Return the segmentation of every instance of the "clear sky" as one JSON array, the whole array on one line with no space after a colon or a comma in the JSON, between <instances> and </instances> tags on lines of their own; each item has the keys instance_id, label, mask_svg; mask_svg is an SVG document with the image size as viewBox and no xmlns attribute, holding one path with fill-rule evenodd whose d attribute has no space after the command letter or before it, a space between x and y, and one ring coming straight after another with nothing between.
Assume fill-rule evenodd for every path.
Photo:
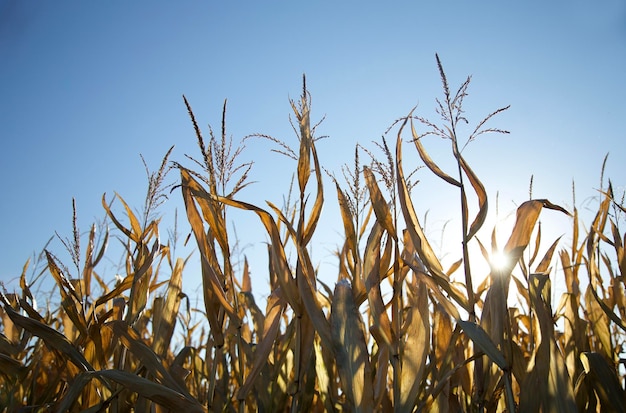
<instances>
[{"instance_id":1,"label":"clear sky","mask_svg":"<svg viewBox=\"0 0 626 413\"><path fill-rule=\"evenodd\" d=\"M186 94L207 137L207 123L219 130L223 100L228 99L227 127L235 142L251 133L265 133L298 146L289 123L289 98L299 97L303 72L313 99L313 120L327 116L317 132L331 137L318 143L322 163L340 176L340 165L351 162L356 141L370 148L393 122L418 104L417 114L437 120L433 108L442 91L434 55L439 53L453 89L473 75L465 110L472 125L497 108L511 104L511 108L488 125L512 131L510 135L486 135L467 148L465 155L483 180L493 200L499 190L499 211L510 212L528 197L529 176L534 175L534 196L572 207L571 184L575 180L579 209L599 186L602 158L610 152L606 172L620 193L626 186L624 119L626 115L626 7L624 0L501 2L497 1L315 2L274 1L256 2L196 1L42 1L0 0L0 175L2 182L0 209L0 279L6 283L18 276L25 261L41 249L56 230L63 237L71 236L72 197L76 197L79 227L86 232L92 222L105 216L99 201L105 191L110 198L115 190L140 210L147 185L140 153L154 170L169 147L176 144L172 159L189 165L183 154L198 155L194 133L181 97ZM240 199L262 205L267 198L280 204L296 164L270 151L270 142L249 140L242 160L255 160L251 178L258 182L240 193ZM416 176L425 182L414 189L418 210L434 210L440 214L431 226L433 232L448 219L458 217L456 194L429 187L426 169ZM328 182L321 240L314 260L334 265L332 236L340 232L334 192ZM254 256L264 256L263 233L256 234L246 216L237 221L238 234L250 255L254 274L265 275ZM170 224L175 207L183 214L178 192L160 210ZM432 156L442 162L450 156L431 140ZM192 289L200 280L193 274L185 280L185 289ZM54 239L49 247L63 258L63 245ZM566 219L555 218L558 225L570 225ZM333 282L336 272L325 278Z\"/></svg>"}]
</instances>

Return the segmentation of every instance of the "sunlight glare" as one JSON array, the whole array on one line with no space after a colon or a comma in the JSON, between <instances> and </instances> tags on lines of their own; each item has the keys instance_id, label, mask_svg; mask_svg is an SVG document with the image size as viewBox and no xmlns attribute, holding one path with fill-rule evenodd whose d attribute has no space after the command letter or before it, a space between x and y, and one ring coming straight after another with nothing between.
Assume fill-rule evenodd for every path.
<instances>
[{"instance_id":1,"label":"sunlight glare","mask_svg":"<svg viewBox=\"0 0 626 413\"><path fill-rule=\"evenodd\" d=\"M490 259L490 263L492 270L500 270L507 266L509 260L508 255L501 251L495 251L492 255Z\"/></svg>"}]
</instances>

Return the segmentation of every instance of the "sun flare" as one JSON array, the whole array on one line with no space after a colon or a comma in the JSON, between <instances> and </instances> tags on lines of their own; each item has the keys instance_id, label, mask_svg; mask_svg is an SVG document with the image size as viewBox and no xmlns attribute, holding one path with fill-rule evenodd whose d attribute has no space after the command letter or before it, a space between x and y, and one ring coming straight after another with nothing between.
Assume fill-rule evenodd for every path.
<instances>
[{"instance_id":1,"label":"sun flare","mask_svg":"<svg viewBox=\"0 0 626 413\"><path fill-rule=\"evenodd\" d=\"M493 271L494 270L500 270L504 268L508 265L509 262L509 258L507 254L501 251L496 251L491 255L490 260L490 265Z\"/></svg>"}]
</instances>

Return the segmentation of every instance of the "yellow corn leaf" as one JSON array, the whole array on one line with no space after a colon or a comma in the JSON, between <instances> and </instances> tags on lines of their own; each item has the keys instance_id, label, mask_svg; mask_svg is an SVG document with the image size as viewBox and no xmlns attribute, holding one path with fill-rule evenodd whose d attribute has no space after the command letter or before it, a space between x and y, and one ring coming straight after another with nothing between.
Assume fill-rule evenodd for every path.
<instances>
[{"instance_id":1,"label":"yellow corn leaf","mask_svg":"<svg viewBox=\"0 0 626 413\"><path fill-rule=\"evenodd\" d=\"M434 358L434 363L439 371L442 372L442 364L446 361L446 356L450 350L453 342L452 324L450 315L445 310L441 304L437 302L434 304L433 319L432 345L435 357ZM445 369L450 368L448 364Z\"/></svg>"},{"instance_id":2,"label":"yellow corn leaf","mask_svg":"<svg viewBox=\"0 0 626 413\"><path fill-rule=\"evenodd\" d=\"M384 199L376 181L374 174L369 168L365 167L363 171L367 187L369 191L371 203L378 221L385 230L396 240L397 236L389 206Z\"/></svg>"},{"instance_id":3,"label":"yellow corn leaf","mask_svg":"<svg viewBox=\"0 0 626 413\"><path fill-rule=\"evenodd\" d=\"M139 241L135 236L133 232L125 227L115 216L111 210L109 205L106 201L106 192L102 197L102 205L105 210L107 214L118 229L128 238L134 242L138 242ZM112 205L117 195L114 195L113 200L112 198L111 205Z\"/></svg>"},{"instance_id":4,"label":"yellow corn leaf","mask_svg":"<svg viewBox=\"0 0 626 413\"><path fill-rule=\"evenodd\" d=\"M27 272L30 262L30 257L25 263L23 267L22 272L20 276L20 288L22 289L24 296L32 300L34 299L27 282L26 278Z\"/></svg>"},{"instance_id":5,"label":"yellow corn leaf","mask_svg":"<svg viewBox=\"0 0 626 413\"><path fill-rule=\"evenodd\" d=\"M389 399L387 388L388 366L390 362L390 346L379 346L378 352L372 355L372 368L375 368L374 387L374 398L375 406L380 406L385 398Z\"/></svg>"},{"instance_id":6,"label":"yellow corn leaf","mask_svg":"<svg viewBox=\"0 0 626 413\"><path fill-rule=\"evenodd\" d=\"M238 391L237 396L238 400L244 400L249 392L252 388L256 379L264 366L266 366L270 352L274 349L276 338L279 332L281 318L286 306L286 302L274 291L268 299L268 308L264 323L262 336L259 342L256 346L253 366L243 384Z\"/></svg>"},{"instance_id":7,"label":"yellow corn leaf","mask_svg":"<svg viewBox=\"0 0 626 413\"><path fill-rule=\"evenodd\" d=\"M482 327L475 323L462 320L458 320L457 322L470 339L495 363L503 370L507 370L508 365L501 351L499 351L496 345Z\"/></svg>"},{"instance_id":8,"label":"yellow corn leaf","mask_svg":"<svg viewBox=\"0 0 626 413\"><path fill-rule=\"evenodd\" d=\"M109 359L114 348L114 344L112 338L112 332L108 329L101 328L103 323L107 320L107 317L98 318L98 324L89 327L89 341L85 344L84 355L85 357L96 370L106 368ZM112 316L112 311L107 314Z\"/></svg>"},{"instance_id":9,"label":"yellow corn leaf","mask_svg":"<svg viewBox=\"0 0 626 413\"><path fill-rule=\"evenodd\" d=\"M598 353L588 352L582 352L580 355L580 360L583 366L586 375L585 379L593 389L599 398L601 411L606 412L622 412L626 411L626 394L616 375L614 368L609 365L604 357Z\"/></svg>"},{"instance_id":10,"label":"yellow corn leaf","mask_svg":"<svg viewBox=\"0 0 626 413\"><path fill-rule=\"evenodd\" d=\"M355 230L353 217L347 200L344 193L335 181L340 211L344 228L346 243L350 252L354 256L358 254L356 245L357 243L356 230Z\"/></svg>"},{"instance_id":11,"label":"yellow corn leaf","mask_svg":"<svg viewBox=\"0 0 626 413\"><path fill-rule=\"evenodd\" d=\"M217 197L217 200L226 204L237 208L254 212L259 216L270 238L270 256L271 264L276 272L278 281L285 296L288 302L297 314L301 314L302 308L302 302L298 292L298 288L292 275L287 262L286 255L280 237L277 225L271 215L266 211L251 204L222 197Z\"/></svg>"},{"instance_id":12,"label":"yellow corn leaf","mask_svg":"<svg viewBox=\"0 0 626 413\"><path fill-rule=\"evenodd\" d=\"M367 292L367 297L370 309L371 317L375 321L369 329L380 347L390 346L397 339L391 327L391 322L385 308L380 287L380 275L381 271L380 250L381 238L383 233L380 225L377 221L373 226L369 237L367 243L364 254L363 271L366 277L365 288ZM356 301L357 306L360 301Z\"/></svg>"},{"instance_id":13,"label":"yellow corn leaf","mask_svg":"<svg viewBox=\"0 0 626 413\"><path fill-rule=\"evenodd\" d=\"M333 347L336 358L338 372L346 395L355 412L373 412L374 408L373 401L372 372L364 332L363 322L354 301L351 286L347 280L341 280L336 285L332 301L330 320Z\"/></svg>"},{"instance_id":14,"label":"yellow corn leaf","mask_svg":"<svg viewBox=\"0 0 626 413\"><path fill-rule=\"evenodd\" d=\"M88 298L91 294L91 280L94 266L93 261L93 256L95 245L96 227L93 223L88 238L87 248L85 252L85 258L84 265L82 273L82 277L84 289L81 293Z\"/></svg>"},{"instance_id":15,"label":"yellow corn leaf","mask_svg":"<svg viewBox=\"0 0 626 413\"><path fill-rule=\"evenodd\" d=\"M595 299L597 303L602 309L607 316L621 329L626 332L626 326L620 317L612 311L610 307L602 300L598 297L597 293L594 288L588 288Z\"/></svg>"},{"instance_id":16,"label":"yellow corn leaf","mask_svg":"<svg viewBox=\"0 0 626 413\"><path fill-rule=\"evenodd\" d=\"M155 257L159 251L160 245L156 239L151 249L146 255L147 249L143 249L133 264L135 266L134 271L129 300L129 311L127 315L127 320L132 324L135 322L145 308L148 298L151 278L153 273L152 266L155 260Z\"/></svg>"},{"instance_id":17,"label":"yellow corn leaf","mask_svg":"<svg viewBox=\"0 0 626 413\"><path fill-rule=\"evenodd\" d=\"M319 395L322 400L322 403L325 411L333 411L334 409L332 397L331 376L332 373L325 362L324 357L323 349L318 339L314 341L315 359L315 372L319 389Z\"/></svg>"},{"instance_id":18,"label":"yellow corn leaf","mask_svg":"<svg viewBox=\"0 0 626 413\"><path fill-rule=\"evenodd\" d=\"M153 309L153 337L154 335L153 348L154 352L161 357L165 357L170 346L180 306L182 289L182 275L184 264L183 258L178 258L170 278L165 298L161 300L157 307L156 300Z\"/></svg>"},{"instance_id":19,"label":"yellow corn leaf","mask_svg":"<svg viewBox=\"0 0 626 413\"><path fill-rule=\"evenodd\" d=\"M395 406L397 412L413 412L420 388L423 383L426 361L430 351L430 333L429 300L425 284L416 282L414 278L412 283L407 290L408 306L409 306L405 323L405 334L406 340L403 346L403 353L401 359L400 394L400 406Z\"/></svg>"},{"instance_id":20,"label":"yellow corn leaf","mask_svg":"<svg viewBox=\"0 0 626 413\"><path fill-rule=\"evenodd\" d=\"M105 303L110 300L121 296L123 292L131 288L133 283L133 278L132 274L127 276L112 290L96 300L95 306L97 307Z\"/></svg>"},{"instance_id":21,"label":"yellow corn leaf","mask_svg":"<svg viewBox=\"0 0 626 413\"><path fill-rule=\"evenodd\" d=\"M122 385L127 389L160 405L174 411L197 412L206 412L207 410L196 400L175 390L164 385L153 382L147 379L128 372L117 370L103 370L89 373L93 376L114 381Z\"/></svg>"},{"instance_id":22,"label":"yellow corn leaf","mask_svg":"<svg viewBox=\"0 0 626 413\"><path fill-rule=\"evenodd\" d=\"M300 295L301 301L322 341L327 346L330 342L330 334L328 322L322 310L322 307L317 298L315 283L316 278L314 269L308 252L304 245L297 242L295 246L297 250L299 260L296 274L298 291ZM291 224L277 207L268 202L269 206L277 213L289 232L297 239L295 230ZM312 340L309 344L312 346Z\"/></svg>"},{"instance_id":23,"label":"yellow corn leaf","mask_svg":"<svg viewBox=\"0 0 626 413\"><path fill-rule=\"evenodd\" d=\"M507 261L506 268L502 270L502 274L509 274L517 263L523 252L529 243L531 235L543 206L542 201L533 200L524 202L519 208L518 206L516 221L514 227L507 243L503 251L510 257Z\"/></svg>"},{"instance_id":24,"label":"yellow corn leaf","mask_svg":"<svg viewBox=\"0 0 626 413\"><path fill-rule=\"evenodd\" d=\"M57 350L67 357L76 367L83 371L93 370L93 368L76 347L61 333L41 322L21 315L14 310L9 306L5 304L4 310L15 325L20 327L34 335L41 338L49 347Z\"/></svg>"},{"instance_id":25,"label":"yellow corn leaf","mask_svg":"<svg viewBox=\"0 0 626 413\"><path fill-rule=\"evenodd\" d=\"M223 283L214 265L217 261L214 250L211 247L204 229L204 224L196 207L192 193L198 194L201 190L195 190L189 187L183 185L182 190L186 208L188 220L190 224L198 245L201 257L203 286L207 317L211 323L212 331L217 340L219 346L222 340L221 323L218 319L218 315L220 306L228 313L230 317L236 320L238 316L226 296ZM183 182L193 185L194 180L190 176L188 171L181 169L181 178Z\"/></svg>"},{"instance_id":26,"label":"yellow corn leaf","mask_svg":"<svg viewBox=\"0 0 626 413\"><path fill-rule=\"evenodd\" d=\"M142 365L146 367L150 374L159 380L163 384L168 387L184 394L190 397L186 389L182 388L178 383L165 368L160 357L149 347L144 343L139 335L133 328L128 326L125 322L119 321L112 321L104 325L112 330L115 335L119 338L124 346L140 360Z\"/></svg>"},{"instance_id":27,"label":"yellow corn leaf","mask_svg":"<svg viewBox=\"0 0 626 413\"><path fill-rule=\"evenodd\" d=\"M445 271L445 273L447 276L451 276L461 265L463 261L464 260L460 259L455 262L451 264L451 265L447 271Z\"/></svg>"},{"instance_id":28,"label":"yellow corn leaf","mask_svg":"<svg viewBox=\"0 0 626 413\"><path fill-rule=\"evenodd\" d=\"M226 227L220 207L216 203L214 197L205 190L191 174L188 170L181 168L181 185L186 202L185 203L186 207L189 208L188 203L194 202L198 204L203 214L204 218L211 229L213 234L223 252L229 250ZM192 194L185 195L188 191ZM200 229L204 226L200 224Z\"/></svg>"},{"instance_id":29,"label":"yellow corn leaf","mask_svg":"<svg viewBox=\"0 0 626 413\"><path fill-rule=\"evenodd\" d=\"M535 271L537 273L550 273L550 264L552 260L553 255L559 242L562 237L558 237L549 248L544 255L541 261L538 265Z\"/></svg>"},{"instance_id":30,"label":"yellow corn leaf","mask_svg":"<svg viewBox=\"0 0 626 413\"><path fill-rule=\"evenodd\" d=\"M488 209L488 200L484 186L462 156L459 153L458 159L463 170L469 179L472 186L477 196L479 205L479 211L470 226L467 236L467 240L471 239L483 225L487 215Z\"/></svg>"},{"instance_id":31,"label":"yellow corn leaf","mask_svg":"<svg viewBox=\"0 0 626 413\"><path fill-rule=\"evenodd\" d=\"M517 210L516 222L512 231L510 238L505 246L504 251L509 257L507 268L502 272L507 274L511 272L527 246L530 240L531 235L536 223L542 208L554 209L569 215L567 211L561 207L553 204L546 200L531 200L523 203Z\"/></svg>"},{"instance_id":32,"label":"yellow corn leaf","mask_svg":"<svg viewBox=\"0 0 626 413\"><path fill-rule=\"evenodd\" d=\"M584 296L586 304L587 318L596 337L600 342L605 356L611 359L613 354L609 318L609 317L600 304L601 301L594 290L593 286L589 285ZM623 328L621 321L618 325Z\"/></svg>"},{"instance_id":33,"label":"yellow corn leaf","mask_svg":"<svg viewBox=\"0 0 626 413\"><path fill-rule=\"evenodd\" d=\"M528 366L529 371L521 385L520 400L520 412L526 412L536 411L565 412L576 411L573 387L563 358L554 339L554 325L550 307L548 290L550 281L548 276L541 274L532 274L529 279L529 290L532 308L535 312L536 326L533 333L535 342L537 343Z\"/></svg>"},{"instance_id":34,"label":"yellow corn leaf","mask_svg":"<svg viewBox=\"0 0 626 413\"><path fill-rule=\"evenodd\" d=\"M407 117L411 119L411 130L413 138L413 141L420 157L427 167L437 176L449 183L457 187L461 187L461 183L441 170L435 162L431 158L422 144L420 138L415 130L412 115L414 108Z\"/></svg>"},{"instance_id":35,"label":"yellow corn leaf","mask_svg":"<svg viewBox=\"0 0 626 413\"><path fill-rule=\"evenodd\" d=\"M46 250L45 251L49 270L58 285L62 300L61 304L67 315L76 329L82 334L87 335L87 322L84 314L82 310L81 299L74 287L57 265L52 255Z\"/></svg>"},{"instance_id":36,"label":"yellow corn leaf","mask_svg":"<svg viewBox=\"0 0 626 413\"><path fill-rule=\"evenodd\" d=\"M60 401L56 407L57 411L62 412L71 411L72 407L83 393L85 388L91 380L91 377L88 373L84 372L77 375L72 381L72 383L68 390ZM86 411L84 403L81 407L81 411ZM104 383L108 386L110 384Z\"/></svg>"},{"instance_id":37,"label":"yellow corn leaf","mask_svg":"<svg viewBox=\"0 0 626 413\"><path fill-rule=\"evenodd\" d=\"M530 258L528 259L528 263L529 271L536 258L541 244L541 224L540 220L537 224L537 229L535 238L534 247L531 251Z\"/></svg>"},{"instance_id":38,"label":"yellow corn leaf","mask_svg":"<svg viewBox=\"0 0 626 413\"><path fill-rule=\"evenodd\" d=\"M115 197L117 197L123 205L130 221L132 232L132 237L129 237L135 242L139 242L143 236L143 232L140 225L139 221L135 215L132 210L124 200L119 194L115 193Z\"/></svg>"},{"instance_id":39,"label":"yellow corn leaf","mask_svg":"<svg viewBox=\"0 0 626 413\"><path fill-rule=\"evenodd\" d=\"M415 212L405 179L402 166L402 143L401 134L406 122L406 119L398 133L396 148L396 157L397 179L399 200L408 231L415 250L424 264L430 272L444 280L448 281L448 277L443 271L442 266L429 243L423 231ZM463 307L467 309L467 303Z\"/></svg>"},{"instance_id":40,"label":"yellow corn leaf","mask_svg":"<svg viewBox=\"0 0 626 413\"><path fill-rule=\"evenodd\" d=\"M308 245L314 233L320 218L324 200L323 182L318 158L315 146L313 141L311 141L311 150L313 157L315 169L315 174L317 183L316 198L308 220L300 241L303 246Z\"/></svg>"},{"instance_id":41,"label":"yellow corn leaf","mask_svg":"<svg viewBox=\"0 0 626 413\"><path fill-rule=\"evenodd\" d=\"M524 282L518 277L512 274L511 279L515 282L518 293L525 301L526 306L528 307L531 305L530 301L530 297L528 291L528 289Z\"/></svg>"}]
</instances>

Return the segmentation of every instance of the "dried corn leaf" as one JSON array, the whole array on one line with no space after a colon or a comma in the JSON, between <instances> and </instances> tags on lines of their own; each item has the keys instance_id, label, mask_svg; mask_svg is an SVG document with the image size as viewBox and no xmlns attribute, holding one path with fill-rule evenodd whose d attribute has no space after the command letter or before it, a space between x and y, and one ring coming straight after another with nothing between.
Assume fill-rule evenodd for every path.
<instances>
[{"instance_id":1,"label":"dried corn leaf","mask_svg":"<svg viewBox=\"0 0 626 413\"><path fill-rule=\"evenodd\" d=\"M153 322L154 326L153 337L154 335L153 348L155 353L162 357L165 357L173 336L181 300L182 288L182 275L184 264L183 258L178 258L174 268L170 277L165 299L162 300L158 308L154 308Z\"/></svg>"},{"instance_id":2,"label":"dried corn leaf","mask_svg":"<svg viewBox=\"0 0 626 413\"><path fill-rule=\"evenodd\" d=\"M371 204L374 210L377 220L386 231L394 238L397 236L391 213L389 206L382 195L373 172L368 167L364 167L363 172L370 196Z\"/></svg>"},{"instance_id":3,"label":"dried corn leaf","mask_svg":"<svg viewBox=\"0 0 626 413\"><path fill-rule=\"evenodd\" d=\"M330 316L331 324L331 331L333 347L336 358L338 372L345 392L350 403L356 412L373 412L374 408L373 401L372 372L364 332L363 322L353 299L352 288L347 280L341 280L335 287Z\"/></svg>"},{"instance_id":4,"label":"dried corn leaf","mask_svg":"<svg viewBox=\"0 0 626 413\"><path fill-rule=\"evenodd\" d=\"M271 265L275 272L282 291L291 307L296 311L296 314L301 314L302 308L302 302L298 292L298 288L290 270L287 261L286 256L276 223L270 214L266 211L254 205L231 199L217 196L217 200L226 204L237 208L254 212L259 216L270 238L270 247L269 245Z\"/></svg>"},{"instance_id":5,"label":"dried corn leaf","mask_svg":"<svg viewBox=\"0 0 626 413\"><path fill-rule=\"evenodd\" d=\"M77 348L62 334L45 324L41 322L21 315L15 311L10 306L6 305L3 308L14 324L22 328L32 334L41 338L49 347L58 351L64 355L77 367L83 371L93 370L92 366L87 361Z\"/></svg>"},{"instance_id":6,"label":"dried corn leaf","mask_svg":"<svg viewBox=\"0 0 626 413\"><path fill-rule=\"evenodd\" d=\"M247 395L252 388L258 376L267 363L269 354L274 348L275 343L279 330L281 318L286 306L286 302L274 291L268 299L268 308L263 327L263 334L259 342L256 346L253 365L243 384L238 391L237 396L239 400L245 399Z\"/></svg>"},{"instance_id":7,"label":"dried corn leaf","mask_svg":"<svg viewBox=\"0 0 626 413\"><path fill-rule=\"evenodd\" d=\"M314 340L315 362L315 372L317 380L317 384L319 389L319 396L322 401L323 407L325 411L334 411L333 402L333 393L331 383L332 365L328 366L324 358L323 349L319 340Z\"/></svg>"},{"instance_id":8,"label":"dried corn leaf","mask_svg":"<svg viewBox=\"0 0 626 413\"><path fill-rule=\"evenodd\" d=\"M486 192L484 186L462 156L458 153L458 160L463 170L469 179L472 186L477 196L479 204L479 211L472 222L467 235L466 236L466 240L470 240L478 231L484 223L487 216L488 208L488 202Z\"/></svg>"},{"instance_id":9,"label":"dried corn leaf","mask_svg":"<svg viewBox=\"0 0 626 413\"><path fill-rule=\"evenodd\" d=\"M153 270L152 266L161 245L157 239L153 244L152 249L148 252L144 245L133 264L134 266L133 280L130 291L129 304L129 310L127 314L127 319L130 324L135 323L146 306L149 294L151 278L153 274Z\"/></svg>"},{"instance_id":10,"label":"dried corn leaf","mask_svg":"<svg viewBox=\"0 0 626 413\"><path fill-rule=\"evenodd\" d=\"M375 375L373 384L374 388L374 400L375 406L381 406L381 404L385 399L389 400L389 395L387 389L388 368L390 361L390 346L379 346L378 351L372 355L372 366L375 370Z\"/></svg>"},{"instance_id":11,"label":"dried corn leaf","mask_svg":"<svg viewBox=\"0 0 626 413\"><path fill-rule=\"evenodd\" d=\"M296 247L298 255L297 282L296 282L302 303L315 329L320 336L324 345L329 345L331 341L330 331L328 322L322 310L322 306L317 298L317 293L315 283L316 278L314 269L308 252L304 245L296 242ZM290 233L295 234L294 229L284 216L281 211L270 203L268 203L280 217ZM312 340L308 343L311 347L308 350L312 351Z\"/></svg>"},{"instance_id":12,"label":"dried corn leaf","mask_svg":"<svg viewBox=\"0 0 626 413\"><path fill-rule=\"evenodd\" d=\"M450 286L448 277L443 271L442 265L436 256L425 235L417 217L409 193L402 167L402 147L401 133L407 121L405 120L398 133L396 148L396 159L397 179L399 200L408 231L415 250L422 262L426 267L430 276L432 276L440 287L444 289L459 305L469 312L471 311L467 302L467 299Z\"/></svg>"},{"instance_id":13,"label":"dried corn leaf","mask_svg":"<svg viewBox=\"0 0 626 413\"><path fill-rule=\"evenodd\" d=\"M482 327L475 323L462 320L458 320L457 322L470 339L495 363L503 370L507 370L508 365L502 353Z\"/></svg>"},{"instance_id":14,"label":"dried corn leaf","mask_svg":"<svg viewBox=\"0 0 626 413\"><path fill-rule=\"evenodd\" d=\"M58 412L70 412L72 407L81 396L85 388L91 380L92 376L88 372L83 372L76 376L73 380L67 392L59 402L56 407ZM85 412L84 406L82 406L81 411ZM105 383L108 388L109 383Z\"/></svg>"},{"instance_id":15,"label":"dried corn leaf","mask_svg":"<svg viewBox=\"0 0 626 413\"><path fill-rule=\"evenodd\" d=\"M71 282L66 277L57 265L53 256L46 249L45 252L49 271L53 276L60 290L62 299L61 303L66 314L81 334L87 334L87 322L82 311L82 306L80 305L81 299Z\"/></svg>"},{"instance_id":16,"label":"dried corn leaf","mask_svg":"<svg viewBox=\"0 0 626 413\"><path fill-rule=\"evenodd\" d=\"M228 313L230 317L236 321L238 317L233 307L228 299L224 290L224 284L213 263L216 263L215 252L212 248L204 230L204 225L199 213L194 202L203 199L205 204L210 203L205 198L212 199L210 195L203 191L187 170L181 168L182 191L187 213L187 216L198 245L201 257L203 286L204 299L206 310L207 319L211 325L212 333L216 339L216 343L219 347L223 341L222 323L220 312L222 309ZM212 214L205 214L205 217Z\"/></svg>"},{"instance_id":17,"label":"dried corn leaf","mask_svg":"<svg viewBox=\"0 0 626 413\"><path fill-rule=\"evenodd\" d=\"M429 303L426 285L420 282L418 283L414 280L407 291L408 302L409 306L405 323L405 335L406 339L403 345L403 352L401 358L400 393L400 405L395 407L398 412L413 412L420 388L423 384L426 361L430 351L430 332Z\"/></svg>"},{"instance_id":18,"label":"dried corn leaf","mask_svg":"<svg viewBox=\"0 0 626 413\"><path fill-rule=\"evenodd\" d=\"M614 369L608 364L606 360L601 354L592 352L582 352L580 355L580 360L583 366L586 375L585 379L593 389L597 395L600 401L600 407L603 412L622 412L626 411L626 394L619 381Z\"/></svg>"},{"instance_id":19,"label":"dried corn leaf","mask_svg":"<svg viewBox=\"0 0 626 413\"><path fill-rule=\"evenodd\" d=\"M588 294L590 291L597 303L604 312L607 317L611 319L619 328L626 332L626 326L620 317L612 311L610 307L602 300L598 296L594 288L588 286ZM591 311L593 312L591 316L594 320L598 318L598 316L595 312L595 306L591 305L592 309ZM602 336L605 336L604 332L600 338L604 345L609 344L606 338L602 339ZM589 320L593 323L593 321Z\"/></svg>"},{"instance_id":20,"label":"dried corn leaf","mask_svg":"<svg viewBox=\"0 0 626 413\"><path fill-rule=\"evenodd\" d=\"M135 215L132 210L124 200L119 194L115 193L115 197L117 197L123 205L125 209L127 215L130 221L132 233L131 234L130 239L137 243L143 238L144 231L142 231L139 221Z\"/></svg>"},{"instance_id":21,"label":"dried corn leaf","mask_svg":"<svg viewBox=\"0 0 626 413\"><path fill-rule=\"evenodd\" d=\"M134 242L138 242L138 239L134 239L134 234L128 229L117 219L113 213L110 208L118 194L115 194L112 200L110 206L106 201L106 192L102 197L102 205L105 211L117 228L128 238L134 241Z\"/></svg>"},{"instance_id":22,"label":"dried corn leaf","mask_svg":"<svg viewBox=\"0 0 626 413\"><path fill-rule=\"evenodd\" d=\"M193 177L186 169L181 168L181 179L183 192L190 191L194 196L194 200L201 209L203 218L205 219L220 247L222 251L227 253L229 249L226 226L221 206L216 202L214 196L205 191L203 187ZM186 201L185 205L188 205Z\"/></svg>"},{"instance_id":23,"label":"dried corn leaf","mask_svg":"<svg viewBox=\"0 0 626 413\"><path fill-rule=\"evenodd\" d=\"M352 213L350 208L349 203L344 193L339 186L337 182L335 182L336 187L339 206L345 233L345 241L351 254L354 256L358 254L357 245L357 238Z\"/></svg>"},{"instance_id":24,"label":"dried corn leaf","mask_svg":"<svg viewBox=\"0 0 626 413\"><path fill-rule=\"evenodd\" d=\"M146 367L150 374L166 386L190 397L185 389L181 387L165 368L160 357L149 347L143 341L136 331L125 323L121 321L113 321L106 324L121 341L124 346L140 360L142 365Z\"/></svg>"},{"instance_id":25,"label":"dried corn leaf","mask_svg":"<svg viewBox=\"0 0 626 413\"><path fill-rule=\"evenodd\" d=\"M411 130L413 138L413 141L420 157L427 167L437 176L449 183L457 187L461 187L461 183L441 170L437 164L431 158L422 144L420 138L415 130L412 115L414 108L407 117L411 119Z\"/></svg>"},{"instance_id":26,"label":"dried corn leaf","mask_svg":"<svg viewBox=\"0 0 626 413\"><path fill-rule=\"evenodd\" d=\"M175 411L198 412L206 412L207 410L196 400L173 389L128 372L117 370L104 370L91 372L90 374L97 377L114 381L122 385L129 390L152 401L157 404Z\"/></svg>"},{"instance_id":27,"label":"dried corn leaf","mask_svg":"<svg viewBox=\"0 0 626 413\"><path fill-rule=\"evenodd\" d=\"M600 343L605 356L611 359L613 353L609 319L607 313L605 312L600 304L601 300L596 298L597 294L596 294L592 285L589 285L584 295L588 320L592 329Z\"/></svg>"},{"instance_id":28,"label":"dried corn leaf","mask_svg":"<svg viewBox=\"0 0 626 413\"><path fill-rule=\"evenodd\" d=\"M364 252L363 271L366 277L365 284L371 317L377 321L370 327L370 331L380 347L389 346L396 341L396 336L391 327L391 322L385 308L380 287L380 278L381 268L380 247L382 235L382 228L377 221L373 226ZM356 305L360 304L357 300Z\"/></svg>"},{"instance_id":29,"label":"dried corn leaf","mask_svg":"<svg viewBox=\"0 0 626 413\"><path fill-rule=\"evenodd\" d=\"M529 290L532 307L536 315L535 319L537 324L534 330L534 341L537 343L529 363L529 370L521 386L520 397L520 412L532 412L540 410L554 412L567 412L576 411L576 407L573 389L564 360L556 344L554 337L554 326L549 303L546 299L550 281L548 277L542 274L532 274L529 280Z\"/></svg>"},{"instance_id":30,"label":"dried corn leaf","mask_svg":"<svg viewBox=\"0 0 626 413\"><path fill-rule=\"evenodd\" d=\"M0 353L0 374L4 374L5 376L19 379L23 374L27 373L28 369L19 361L7 355Z\"/></svg>"},{"instance_id":31,"label":"dried corn leaf","mask_svg":"<svg viewBox=\"0 0 626 413\"><path fill-rule=\"evenodd\" d=\"M97 307L104 304L108 301L112 299L118 298L122 298L122 293L131 288L133 283L133 278L132 274L125 277L114 289L102 296L96 300L95 305Z\"/></svg>"},{"instance_id":32,"label":"dried corn leaf","mask_svg":"<svg viewBox=\"0 0 626 413\"><path fill-rule=\"evenodd\" d=\"M558 237L549 248L544 255L541 261L538 265L535 271L537 273L550 273L550 264L552 260L553 255L559 242L562 237Z\"/></svg>"},{"instance_id":33,"label":"dried corn leaf","mask_svg":"<svg viewBox=\"0 0 626 413\"><path fill-rule=\"evenodd\" d=\"M303 246L308 245L314 233L320 218L324 201L323 181L322 179L321 170L315 146L313 141L311 141L311 150L313 157L315 169L316 182L317 182L316 198L313 206L311 210L310 215L303 232L301 236L300 242Z\"/></svg>"}]
</instances>

